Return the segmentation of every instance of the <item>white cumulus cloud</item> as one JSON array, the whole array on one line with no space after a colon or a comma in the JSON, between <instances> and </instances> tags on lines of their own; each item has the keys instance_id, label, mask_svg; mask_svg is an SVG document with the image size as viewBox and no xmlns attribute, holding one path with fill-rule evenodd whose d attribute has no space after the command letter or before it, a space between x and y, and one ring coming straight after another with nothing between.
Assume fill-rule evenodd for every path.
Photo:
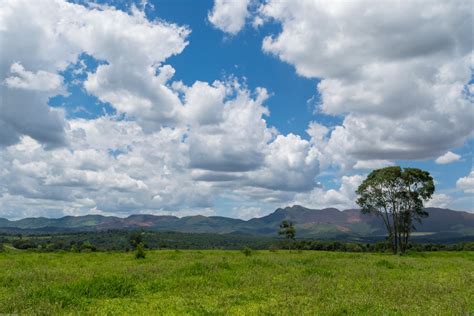
<instances>
[{"instance_id":1,"label":"white cumulus cloud","mask_svg":"<svg viewBox=\"0 0 474 316\"><path fill-rule=\"evenodd\" d=\"M305 207L319 209L329 207L334 207L340 209L346 209L359 207L355 204L356 194L355 192L364 179L365 177L361 175L354 175L352 176L342 176L341 183L339 189L332 189L326 190L323 188L318 187L307 193L300 193L296 195L293 204L304 205Z\"/></svg>"},{"instance_id":2,"label":"white cumulus cloud","mask_svg":"<svg viewBox=\"0 0 474 316\"><path fill-rule=\"evenodd\" d=\"M295 67L297 73L305 77L321 79L317 87L322 99L317 110L322 113L344 117L342 124L332 129L327 144L320 148L328 163L350 168L363 160L424 159L437 157L454 147L462 145L472 133L472 123L474 119L469 84L471 76L472 60L471 29L473 16L470 1L443 2L431 1L387 1L376 3L364 0L347 2L329 1L301 1L269 0L258 10L263 18L280 23L283 29L280 33L265 37L262 47L264 52L274 55Z\"/></svg>"},{"instance_id":3,"label":"white cumulus cloud","mask_svg":"<svg viewBox=\"0 0 474 316\"><path fill-rule=\"evenodd\" d=\"M466 193L474 193L474 171L471 171L466 177L462 177L457 180L456 184L457 188L461 189L462 190Z\"/></svg>"},{"instance_id":4,"label":"white cumulus cloud","mask_svg":"<svg viewBox=\"0 0 474 316\"><path fill-rule=\"evenodd\" d=\"M249 14L248 7L251 0L214 0L214 6L211 12L209 12L208 19L215 27L229 34L234 35L238 33L242 29L245 24L245 20Z\"/></svg>"},{"instance_id":5,"label":"white cumulus cloud","mask_svg":"<svg viewBox=\"0 0 474 316\"><path fill-rule=\"evenodd\" d=\"M471 52L469 37L472 14L464 1L458 3L412 2L376 4L364 1L347 3L334 2L269 0L263 4L254 20L259 25L271 20L281 24L282 32L264 38L263 51L293 65L300 76L320 79L317 87L322 99L316 112L343 118L341 124L329 127L312 121L307 128L309 139L290 133L284 135L266 121L271 114L266 104L270 94L264 87L252 89L233 77L208 82L196 81L189 84L173 80L175 69L166 62L168 58L182 52L188 44L189 28L159 20L150 21L143 12L133 7L127 12L106 6L85 6L58 0L31 1L21 0L0 0L0 41L2 45L0 64L0 215L11 218L91 213L125 215L138 212L181 215L198 213L213 214L216 200L221 199L233 202L230 212L235 216L252 217L291 202L317 208L332 206L340 208L354 207L355 190L363 179L362 175L342 176L340 188L327 190L317 185L315 179L322 169L337 166L344 170L380 168L391 164L396 159L421 159L438 157L439 162L456 159L449 150L462 144L472 132L472 85L465 87L470 78ZM69 92L62 73L71 65L81 65L77 72L86 78L72 83L116 110L117 114L92 119L66 118L62 110L47 105L51 97ZM243 28L249 15L251 1L216 1L207 19L216 27L233 36ZM472 193L472 171L469 176L458 179L457 187ZM85 54L99 63L96 69L89 69L82 58ZM437 205L448 205L448 198L441 194L436 197Z\"/></svg>"},{"instance_id":6,"label":"white cumulus cloud","mask_svg":"<svg viewBox=\"0 0 474 316\"><path fill-rule=\"evenodd\" d=\"M63 84L63 78L57 74L44 71L39 71L35 73L28 71L19 63L12 63L10 70L11 75L4 80L7 87L12 88L24 89L28 90L47 91L52 91L57 90L61 88ZM61 91L57 91L58 93Z\"/></svg>"},{"instance_id":7,"label":"white cumulus cloud","mask_svg":"<svg viewBox=\"0 0 474 316\"><path fill-rule=\"evenodd\" d=\"M18 142L22 135L26 135L52 147L64 144L66 123L62 115L48 106L49 98L59 93L58 89L62 84L62 77L59 73L72 63L76 62L81 54L87 54L103 62L94 73L88 73L88 78L84 85L87 91L104 102L109 102L120 112L136 118L144 128L151 130L158 128L168 122L178 119L181 105L176 94L165 85L171 70L162 63L169 57L182 51L187 44L186 38L189 33L187 28L160 21L149 21L140 10L133 8L132 13L128 13L106 6L94 8L57 0L36 1L14 0L4 0L0 10L0 41L2 45L2 52L0 62L0 76L2 99L0 106L0 145L10 145Z\"/></svg>"},{"instance_id":8,"label":"white cumulus cloud","mask_svg":"<svg viewBox=\"0 0 474 316\"><path fill-rule=\"evenodd\" d=\"M457 161L461 158L461 156L450 151L448 151L443 155L438 157L435 161L438 164L448 164Z\"/></svg>"},{"instance_id":9,"label":"white cumulus cloud","mask_svg":"<svg viewBox=\"0 0 474 316\"><path fill-rule=\"evenodd\" d=\"M427 207L431 207L448 208L453 202L453 198L450 196L446 194L440 193L434 193L432 197L425 205Z\"/></svg>"},{"instance_id":10,"label":"white cumulus cloud","mask_svg":"<svg viewBox=\"0 0 474 316\"><path fill-rule=\"evenodd\" d=\"M120 116L103 116L96 119L69 119L65 131L68 147L47 150L37 141L29 137L23 137L20 142L0 150L0 167L2 179L0 186L0 203L3 207L16 210L14 214L5 214L12 218L38 215L49 216L73 213L84 214L92 210L101 214L123 215L138 212L158 213L171 212L176 215L190 214L201 208L207 213L214 204L215 199L220 197L232 199L242 204L243 209L254 210L252 205L260 203L274 207L275 203L289 201L298 191L309 191L316 185L314 178L319 172L316 149L310 142L292 134L283 135L267 124L264 118L269 112L264 103L268 96L266 90L261 87L252 92L234 80L224 82L217 81L212 84L198 82L190 87L181 85L184 102L182 121L173 126L147 132L138 120L123 120ZM208 112L205 100L210 100L215 118L202 121L201 111ZM57 202L41 204L41 200Z\"/></svg>"}]
</instances>

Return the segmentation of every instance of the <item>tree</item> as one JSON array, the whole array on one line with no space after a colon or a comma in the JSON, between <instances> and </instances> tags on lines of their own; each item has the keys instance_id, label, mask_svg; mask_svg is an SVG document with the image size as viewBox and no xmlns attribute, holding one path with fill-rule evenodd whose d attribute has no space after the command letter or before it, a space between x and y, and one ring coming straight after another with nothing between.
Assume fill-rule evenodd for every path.
<instances>
[{"instance_id":1,"label":"tree","mask_svg":"<svg viewBox=\"0 0 474 316\"><path fill-rule=\"evenodd\" d=\"M242 249L242 253L246 256L251 256L253 251L252 248L251 248L247 246L246 246Z\"/></svg>"},{"instance_id":2,"label":"tree","mask_svg":"<svg viewBox=\"0 0 474 316\"><path fill-rule=\"evenodd\" d=\"M289 250L291 250L291 242L294 241L295 237L296 231L294 227L292 222L288 220L284 220L280 225L279 233L279 235L285 235L286 239L287 239L288 243Z\"/></svg>"},{"instance_id":3,"label":"tree","mask_svg":"<svg viewBox=\"0 0 474 316\"><path fill-rule=\"evenodd\" d=\"M139 242L136 246L135 257L137 259L144 259L146 256L145 250L145 246L144 246L143 242Z\"/></svg>"},{"instance_id":4,"label":"tree","mask_svg":"<svg viewBox=\"0 0 474 316\"><path fill-rule=\"evenodd\" d=\"M142 243L143 243L143 236L142 232L132 232L129 237L130 243L134 250L135 249L136 249L139 244Z\"/></svg>"},{"instance_id":5,"label":"tree","mask_svg":"<svg viewBox=\"0 0 474 316\"><path fill-rule=\"evenodd\" d=\"M395 255L397 252L404 253L407 249L409 238L412 230L415 229L413 222L416 221L421 223L421 220L429 215L423 208L423 203L429 200L433 195L435 188L433 179L428 172L415 168L402 168L398 166L393 166L372 171L359 187L356 192L358 196L356 203L362 207L362 213L375 215L382 218L388 234L388 240Z\"/></svg>"}]
</instances>

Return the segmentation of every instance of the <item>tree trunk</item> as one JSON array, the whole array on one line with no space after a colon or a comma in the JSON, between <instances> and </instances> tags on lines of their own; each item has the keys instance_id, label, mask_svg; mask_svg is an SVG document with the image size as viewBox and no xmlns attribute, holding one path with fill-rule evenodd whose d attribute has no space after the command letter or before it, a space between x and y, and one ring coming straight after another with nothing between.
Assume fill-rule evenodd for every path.
<instances>
[{"instance_id":1,"label":"tree trunk","mask_svg":"<svg viewBox=\"0 0 474 316\"><path fill-rule=\"evenodd\" d=\"M398 221L394 210L392 210L392 218L393 224L392 222L394 234L393 249L393 254L397 254L397 253L399 249L399 232Z\"/></svg>"},{"instance_id":2,"label":"tree trunk","mask_svg":"<svg viewBox=\"0 0 474 316\"><path fill-rule=\"evenodd\" d=\"M380 212L382 218L386 227L388 235L388 240L390 244L391 249L393 254L396 254L396 245L394 248L394 234L392 225L390 223L390 219L389 214L386 208L384 208L384 212Z\"/></svg>"}]
</instances>

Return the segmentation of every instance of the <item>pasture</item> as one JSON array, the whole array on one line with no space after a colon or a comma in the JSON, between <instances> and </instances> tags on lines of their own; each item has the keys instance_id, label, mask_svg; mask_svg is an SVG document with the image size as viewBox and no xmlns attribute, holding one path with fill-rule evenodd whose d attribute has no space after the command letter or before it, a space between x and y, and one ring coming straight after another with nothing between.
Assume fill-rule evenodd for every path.
<instances>
[{"instance_id":1,"label":"pasture","mask_svg":"<svg viewBox=\"0 0 474 316\"><path fill-rule=\"evenodd\" d=\"M148 251L145 259L137 261L132 253L117 252L75 253L42 253L9 250L0 254L0 314L68 314L72 313L95 314L149 314L233 315L290 315L393 314L458 315L474 313L474 252L443 252L417 253L401 256L372 253L350 253L307 251L255 251L249 257L238 251L208 250L209 251L173 250Z\"/></svg>"}]
</instances>

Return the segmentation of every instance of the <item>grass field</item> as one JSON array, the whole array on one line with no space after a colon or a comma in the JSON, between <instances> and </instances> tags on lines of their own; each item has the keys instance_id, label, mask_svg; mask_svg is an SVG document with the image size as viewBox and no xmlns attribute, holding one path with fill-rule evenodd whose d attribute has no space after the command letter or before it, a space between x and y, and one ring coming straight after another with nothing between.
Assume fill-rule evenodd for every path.
<instances>
[{"instance_id":1,"label":"grass field","mask_svg":"<svg viewBox=\"0 0 474 316\"><path fill-rule=\"evenodd\" d=\"M474 313L474 252L457 252L421 253L402 257L385 254L323 252L258 251L247 257L239 251L211 251L149 251L145 260L135 260L132 253L39 253L11 251L0 253L0 313L41 314L85 313L92 314L144 314L249 315L288 315L319 314L330 315L353 314L392 314L461 315Z\"/></svg>"}]
</instances>

